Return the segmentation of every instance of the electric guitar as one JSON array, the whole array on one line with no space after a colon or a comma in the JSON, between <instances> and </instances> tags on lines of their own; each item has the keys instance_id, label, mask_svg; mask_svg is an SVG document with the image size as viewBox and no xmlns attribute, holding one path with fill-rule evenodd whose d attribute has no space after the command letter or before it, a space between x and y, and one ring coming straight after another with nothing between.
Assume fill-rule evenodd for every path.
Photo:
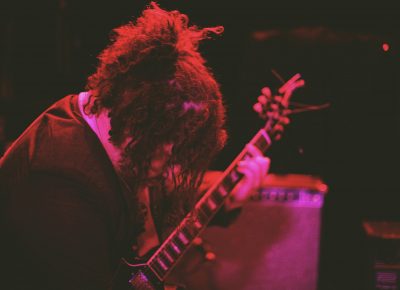
<instances>
[{"instance_id":1,"label":"electric guitar","mask_svg":"<svg viewBox=\"0 0 400 290\"><path fill-rule=\"evenodd\" d=\"M197 203L192 211L188 213L179 225L166 239L145 263L139 264L130 263L123 258L118 274L114 279L111 289L116 290L127 290L131 289L140 290L156 290L167 289L164 284L167 276L183 255L196 237L200 234L227 199L230 193L244 175L236 170L238 162L250 156L246 146L209 190L203 196ZM281 136L284 125L288 123L288 117L287 119L289 101L295 89L303 86L304 82L301 78L300 74L297 74L279 88L278 95L272 95L265 99L260 101L254 106L254 110L266 121L265 127L258 131L249 143L257 147L261 152L265 152L270 146L273 139L278 140Z\"/></svg>"}]
</instances>

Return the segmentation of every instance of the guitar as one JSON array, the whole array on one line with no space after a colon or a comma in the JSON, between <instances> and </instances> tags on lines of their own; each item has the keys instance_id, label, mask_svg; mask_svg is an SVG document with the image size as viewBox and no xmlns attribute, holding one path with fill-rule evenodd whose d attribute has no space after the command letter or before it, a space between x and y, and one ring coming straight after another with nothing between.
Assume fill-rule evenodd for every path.
<instances>
[{"instance_id":1,"label":"guitar","mask_svg":"<svg viewBox=\"0 0 400 290\"><path fill-rule=\"evenodd\" d=\"M179 225L166 239L144 264L134 264L123 259L118 274L114 279L114 283L110 289L126 290L130 289L141 290L150 290L173 289L164 287L164 282L167 276L192 243L193 240L200 234L227 199L230 193L244 175L237 171L237 163L250 156L246 146L213 185L196 204L193 210L189 212ZM281 86L278 91L279 96L267 96L268 99L261 100L254 106L254 110L258 113L260 117L266 120L266 124L252 139L249 143L257 147L261 152L265 152L270 146L273 139L280 139L284 125L288 123L288 117L287 119L289 101L295 89L303 86L304 82L301 78L300 74L296 74L288 81Z\"/></svg>"}]
</instances>

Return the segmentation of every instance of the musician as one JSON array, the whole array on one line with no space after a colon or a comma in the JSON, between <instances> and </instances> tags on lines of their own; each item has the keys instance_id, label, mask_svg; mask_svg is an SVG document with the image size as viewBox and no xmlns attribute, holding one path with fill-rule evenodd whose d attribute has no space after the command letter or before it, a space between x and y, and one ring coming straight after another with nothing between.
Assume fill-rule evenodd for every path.
<instances>
[{"instance_id":1,"label":"musician","mask_svg":"<svg viewBox=\"0 0 400 290\"><path fill-rule=\"evenodd\" d=\"M11 146L0 161L2 247L2 263L7 270L2 272L1 284L3 289L94 289L99 290L108 288L121 258L130 255L143 256L159 244L193 206L205 183L210 183L209 177L203 178L211 160L224 145L227 137L224 127L225 111L219 86L198 50L199 42L213 34L221 34L222 27L200 29L187 23L189 18L177 11L164 11L153 2L136 21L115 29L112 43L100 53L97 69L88 79L86 91L62 98L41 114ZM259 185L269 166L269 160L251 145L249 149L253 157L239 164L239 170L246 175L232 193L233 198L224 210L228 212L239 206Z\"/></svg>"}]
</instances>

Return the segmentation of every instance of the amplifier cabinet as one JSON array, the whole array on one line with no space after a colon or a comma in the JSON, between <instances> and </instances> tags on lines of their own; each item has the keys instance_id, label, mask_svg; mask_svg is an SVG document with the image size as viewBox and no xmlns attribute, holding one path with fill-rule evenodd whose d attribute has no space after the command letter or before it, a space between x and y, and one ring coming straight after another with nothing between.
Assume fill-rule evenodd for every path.
<instances>
[{"instance_id":1,"label":"amplifier cabinet","mask_svg":"<svg viewBox=\"0 0 400 290\"><path fill-rule=\"evenodd\" d=\"M181 261L174 272L188 289L193 290L213 289L218 290L313 290L317 288L319 254L321 210L327 188L321 180L315 177L303 175L274 175L270 174L259 192L248 202L243 206L242 211L236 220L227 227L212 226L207 228Z\"/></svg>"}]
</instances>

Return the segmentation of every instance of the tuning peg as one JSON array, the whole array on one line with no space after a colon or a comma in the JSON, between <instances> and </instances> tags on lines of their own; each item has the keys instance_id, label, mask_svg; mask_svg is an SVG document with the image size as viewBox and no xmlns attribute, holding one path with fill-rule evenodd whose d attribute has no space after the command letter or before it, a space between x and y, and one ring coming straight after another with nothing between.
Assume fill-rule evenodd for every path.
<instances>
[{"instance_id":1,"label":"tuning peg","mask_svg":"<svg viewBox=\"0 0 400 290\"><path fill-rule=\"evenodd\" d=\"M265 87L261 89L261 93L268 98L270 98L272 95L271 89L269 87Z\"/></svg>"},{"instance_id":2,"label":"tuning peg","mask_svg":"<svg viewBox=\"0 0 400 290\"><path fill-rule=\"evenodd\" d=\"M253 106L253 110L256 112L261 114L263 111L263 106L259 103L255 103Z\"/></svg>"},{"instance_id":3,"label":"tuning peg","mask_svg":"<svg viewBox=\"0 0 400 290\"><path fill-rule=\"evenodd\" d=\"M282 117L280 121L280 123L285 124L283 125L288 125L290 123L290 119L287 117Z\"/></svg>"},{"instance_id":4,"label":"tuning peg","mask_svg":"<svg viewBox=\"0 0 400 290\"><path fill-rule=\"evenodd\" d=\"M267 104L268 100L266 96L264 95L260 95L257 99L260 104L265 105Z\"/></svg>"}]
</instances>

